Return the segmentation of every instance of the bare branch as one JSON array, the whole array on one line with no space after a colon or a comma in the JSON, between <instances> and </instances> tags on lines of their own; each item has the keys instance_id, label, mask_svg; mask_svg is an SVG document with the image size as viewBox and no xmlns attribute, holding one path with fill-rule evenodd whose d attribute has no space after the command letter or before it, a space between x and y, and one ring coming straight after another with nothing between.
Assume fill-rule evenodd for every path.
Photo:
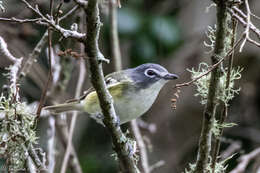
<instances>
[{"instance_id":1,"label":"bare branch","mask_svg":"<svg viewBox=\"0 0 260 173\"><path fill-rule=\"evenodd\" d=\"M24 23L35 23L40 21L41 19L42 18L28 19L19 19L14 17L10 18L4 18L0 17L0 21L5 22L9 22Z\"/></svg>"},{"instance_id":2,"label":"bare branch","mask_svg":"<svg viewBox=\"0 0 260 173\"><path fill-rule=\"evenodd\" d=\"M250 34L249 30L251 21L250 16L251 18L251 14L248 2L248 0L245 0L246 7L247 11L247 15L246 20L247 20L246 24L246 28L244 32L245 33L245 37L242 43L241 44L239 51L240 52L242 52L244 46L246 42L249 38L249 32Z\"/></svg>"},{"instance_id":3,"label":"bare branch","mask_svg":"<svg viewBox=\"0 0 260 173\"><path fill-rule=\"evenodd\" d=\"M71 155L72 149L72 140L73 134L75 127L78 113L77 112L73 112L72 119L70 125L69 135L66 149L65 154L62 165L61 173L65 173L66 172L66 168L69 160L69 156ZM77 85L76 87L75 98L78 98L80 96L82 89L85 78L86 71L83 59L82 58L79 62L80 69L79 74Z\"/></svg>"},{"instance_id":4,"label":"bare branch","mask_svg":"<svg viewBox=\"0 0 260 173\"><path fill-rule=\"evenodd\" d=\"M150 166L149 171L151 172L160 167L164 166L165 165L165 161L161 160L162 161L159 161L154 164Z\"/></svg>"},{"instance_id":5,"label":"bare branch","mask_svg":"<svg viewBox=\"0 0 260 173\"><path fill-rule=\"evenodd\" d=\"M3 38L0 36L0 51L1 55L3 55L7 58L13 62L14 62L19 58L14 57L9 51L7 47L7 45Z\"/></svg>"},{"instance_id":6,"label":"bare branch","mask_svg":"<svg viewBox=\"0 0 260 173\"><path fill-rule=\"evenodd\" d=\"M36 113L37 117L35 120L35 122L36 120L37 122L40 117L41 111L46 99L46 94L52 81L52 58L53 60L52 55L53 57L52 49L53 51L52 46L52 34L50 28L48 28L48 57L49 69L47 81L45 86L41 94L39 105Z\"/></svg>"},{"instance_id":7,"label":"bare branch","mask_svg":"<svg viewBox=\"0 0 260 173\"><path fill-rule=\"evenodd\" d=\"M49 127L47 131L48 135L48 140L47 144L48 148L47 154L49 155L47 155L48 161L48 167L47 165L48 171L50 173L54 173L55 165L55 151L56 153L55 146L55 119L51 116L48 117Z\"/></svg>"},{"instance_id":8,"label":"bare branch","mask_svg":"<svg viewBox=\"0 0 260 173\"><path fill-rule=\"evenodd\" d=\"M84 8L84 9L87 8L88 2L84 0L74 0L74 2L78 4L80 6Z\"/></svg>"},{"instance_id":9,"label":"bare branch","mask_svg":"<svg viewBox=\"0 0 260 173\"><path fill-rule=\"evenodd\" d=\"M0 54L4 55L7 58L13 62L13 64L10 68L10 83L11 81L10 88L12 89L12 93L16 94L15 95L15 99L17 102L19 98L19 94L17 90L18 72L21 66L21 65L23 58L17 58L12 55L7 48L7 45L3 38L0 35Z\"/></svg>"},{"instance_id":10,"label":"bare branch","mask_svg":"<svg viewBox=\"0 0 260 173\"><path fill-rule=\"evenodd\" d=\"M109 0L109 9L110 33L110 43L111 47L112 55L114 66L116 71L122 70L122 64L120 48L118 35L117 20L117 9L116 0Z\"/></svg>"},{"instance_id":11,"label":"bare branch","mask_svg":"<svg viewBox=\"0 0 260 173\"><path fill-rule=\"evenodd\" d=\"M236 151L241 149L242 145L240 141L234 141L227 149L220 154L221 159L224 160L226 159L236 152Z\"/></svg>"},{"instance_id":12,"label":"bare branch","mask_svg":"<svg viewBox=\"0 0 260 173\"><path fill-rule=\"evenodd\" d=\"M245 27L247 27L247 24L245 20L246 20L247 16L247 15L244 14L241 10L236 7L232 7L231 9L228 9L229 13L235 18ZM259 40L260 38L260 30L251 23L249 25L250 30L255 33Z\"/></svg>"},{"instance_id":13,"label":"bare branch","mask_svg":"<svg viewBox=\"0 0 260 173\"><path fill-rule=\"evenodd\" d=\"M61 34L66 38L72 38L76 39L80 41L84 41L85 39L86 34L83 34L76 31L68 30L63 28L54 21L53 17L48 16L46 17L41 13L38 7L39 6L34 7L29 4L26 0L21 0L27 7L28 8L41 17L42 20L36 23L38 24L48 26L50 26Z\"/></svg>"},{"instance_id":14,"label":"bare branch","mask_svg":"<svg viewBox=\"0 0 260 173\"><path fill-rule=\"evenodd\" d=\"M69 139L69 133L68 129L67 122L65 122L65 120L60 117L62 116L55 116L56 122L57 131L59 132L59 136L61 140L61 144L62 143L64 148L68 148L67 147ZM71 145L70 161L69 162L70 167L73 173L82 173L82 168L81 170L80 164L78 159L77 154L75 150L73 145Z\"/></svg>"},{"instance_id":15,"label":"bare branch","mask_svg":"<svg viewBox=\"0 0 260 173\"><path fill-rule=\"evenodd\" d=\"M231 171L230 173L241 173L245 172L245 170L250 161L257 157L259 154L260 156L260 148L258 148L254 150L248 154L244 155L239 158L239 163L236 168Z\"/></svg>"},{"instance_id":16,"label":"bare branch","mask_svg":"<svg viewBox=\"0 0 260 173\"><path fill-rule=\"evenodd\" d=\"M79 7L78 5L76 6L75 6L69 11L64 15L58 19L60 20L58 21L61 21L67 18L71 15L80 8Z\"/></svg>"},{"instance_id":17,"label":"bare branch","mask_svg":"<svg viewBox=\"0 0 260 173\"><path fill-rule=\"evenodd\" d=\"M144 173L148 173L152 172L150 170L148 158L146 146L145 144L139 128L138 125L137 120L132 120L131 123L131 128L132 130L138 145L140 154L140 159L142 168L142 172Z\"/></svg>"},{"instance_id":18,"label":"bare branch","mask_svg":"<svg viewBox=\"0 0 260 173\"><path fill-rule=\"evenodd\" d=\"M26 76L27 74L30 70L32 66L32 64L36 62L38 60L36 59L42 51L42 49L46 43L47 41L48 35L48 31L45 31L45 32L42 37L33 50L32 53L30 53L28 58L24 64L19 74L19 78ZM77 9L78 11L79 6L76 6L74 7L60 18L58 20L59 22L65 19L75 12Z\"/></svg>"}]
</instances>

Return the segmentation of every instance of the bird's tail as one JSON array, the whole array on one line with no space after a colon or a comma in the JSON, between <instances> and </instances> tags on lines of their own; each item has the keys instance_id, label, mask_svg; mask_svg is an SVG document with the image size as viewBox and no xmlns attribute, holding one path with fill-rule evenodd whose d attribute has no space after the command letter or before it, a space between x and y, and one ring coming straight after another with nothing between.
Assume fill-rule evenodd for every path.
<instances>
[{"instance_id":1,"label":"bird's tail","mask_svg":"<svg viewBox=\"0 0 260 173\"><path fill-rule=\"evenodd\" d=\"M52 113L57 114L62 112L73 111L82 111L83 109L83 107L80 102L76 101L78 102L72 102L60 104L51 106L47 106L42 109L47 110L51 112Z\"/></svg>"}]
</instances>

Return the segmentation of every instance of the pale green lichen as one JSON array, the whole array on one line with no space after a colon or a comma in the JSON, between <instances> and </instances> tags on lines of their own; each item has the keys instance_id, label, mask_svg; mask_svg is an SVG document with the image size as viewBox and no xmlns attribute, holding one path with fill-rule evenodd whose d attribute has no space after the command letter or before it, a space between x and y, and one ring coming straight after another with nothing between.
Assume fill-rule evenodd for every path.
<instances>
[{"instance_id":1,"label":"pale green lichen","mask_svg":"<svg viewBox=\"0 0 260 173\"><path fill-rule=\"evenodd\" d=\"M0 97L0 154L6 158L7 167L9 171L14 172L24 169L25 162L28 157L28 153L27 146L33 144L37 144L37 138L35 130L33 127L34 125L35 115L31 114L28 109L25 103L18 102L14 102L13 96L4 97L2 94Z\"/></svg>"},{"instance_id":2,"label":"pale green lichen","mask_svg":"<svg viewBox=\"0 0 260 173\"><path fill-rule=\"evenodd\" d=\"M227 161L231 159L234 155L231 155L231 156L221 161L217 162L216 161L215 168L214 172L213 172L212 165L212 159L213 158L209 157L209 164L207 164L206 171L209 173L222 173L226 173L226 170L228 166ZM196 165L197 164L189 164L189 168L188 169L186 168L184 172L185 173L194 173Z\"/></svg>"},{"instance_id":3,"label":"pale green lichen","mask_svg":"<svg viewBox=\"0 0 260 173\"><path fill-rule=\"evenodd\" d=\"M206 41L203 42L205 47L208 48L209 48L209 51L205 52L208 53L208 54L213 52L215 46L216 32L217 28L216 30L216 25L213 26L215 27L208 26L208 30L205 32L207 33L205 33L209 40L208 44Z\"/></svg>"},{"instance_id":4,"label":"pale green lichen","mask_svg":"<svg viewBox=\"0 0 260 173\"><path fill-rule=\"evenodd\" d=\"M241 73L243 69L239 67L236 68L231 69L230 79L230 83L228 88L226 88L227 72L223 72L223 75L220 77L218 85L218 93L216 94L216 98L220 101L221 101L228 106L228 102L234 98L235 94L239 94L240 88L236 89L234 87L235 80L237 80L241 78ZM210 73L207 73L209 74L203 76L194 82L197 88L197 92L194 96L200 96L201 98L201 104L203 104L203 105L207 103L208 90L210 82ZM210 67L205 63L203 62L199 64L199 67L197 71L193 68L190 70L188 69L189 72L191 72L192 77L190 78L195 79L204 74L208 71Z\"/></svg>"},{"instance_id":5,"label":"pale green lichen","mask_svg":"<svg viewBox=\"0 0 260 173\"><path fill-rule=\"evenodd\" d=\"M229 128L234 126L238 124L232 123L225 123L225 122L221 124L222 123L217 122L219 121L215 119L213 123L213 126L211 130L213 134L216 138L219 138L221 134L219 133L221 133L221 129L225 128Z\"/></svg>"}]
</instances>

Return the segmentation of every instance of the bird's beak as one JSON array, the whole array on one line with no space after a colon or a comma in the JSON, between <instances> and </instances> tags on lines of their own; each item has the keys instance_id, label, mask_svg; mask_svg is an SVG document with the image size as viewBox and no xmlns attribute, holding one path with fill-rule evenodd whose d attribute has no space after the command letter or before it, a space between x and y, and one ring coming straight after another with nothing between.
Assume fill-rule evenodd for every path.
<instances>
[{"instance_id":1,"label":"bird's beak","mask_svg":"<svg viewBox=\"0 0 260 173\"><path fill-rule=\"evenodd\" d=\"M167 74L162 75L162 78L166 80L172 80L177 79L180 77L178 75L169 73L165 73Z\"/></svg>"}]
</instances>

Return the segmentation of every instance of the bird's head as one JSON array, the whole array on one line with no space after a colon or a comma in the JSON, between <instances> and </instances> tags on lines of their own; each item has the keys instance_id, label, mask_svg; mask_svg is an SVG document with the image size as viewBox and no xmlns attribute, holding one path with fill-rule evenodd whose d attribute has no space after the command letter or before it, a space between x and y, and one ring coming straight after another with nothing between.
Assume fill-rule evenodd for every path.
<instances>
[{"instance_id":1,"label":"bird's head","mask_svg":"<svg viewBox=\"0 0 260 173\"><path fill-rule=\"evenodd\" d=\"M165 68L158 64L148 63L147 64L143 64L134 68L128 70L128 74L138 87L143 88L141 89L149 88L149 87L154 85L155 84L160 84L157 86L161 86L161 87L169 81L171 80L178 79L178 76L175 74L169 73Z\"/></svg>"}]
</instances>

